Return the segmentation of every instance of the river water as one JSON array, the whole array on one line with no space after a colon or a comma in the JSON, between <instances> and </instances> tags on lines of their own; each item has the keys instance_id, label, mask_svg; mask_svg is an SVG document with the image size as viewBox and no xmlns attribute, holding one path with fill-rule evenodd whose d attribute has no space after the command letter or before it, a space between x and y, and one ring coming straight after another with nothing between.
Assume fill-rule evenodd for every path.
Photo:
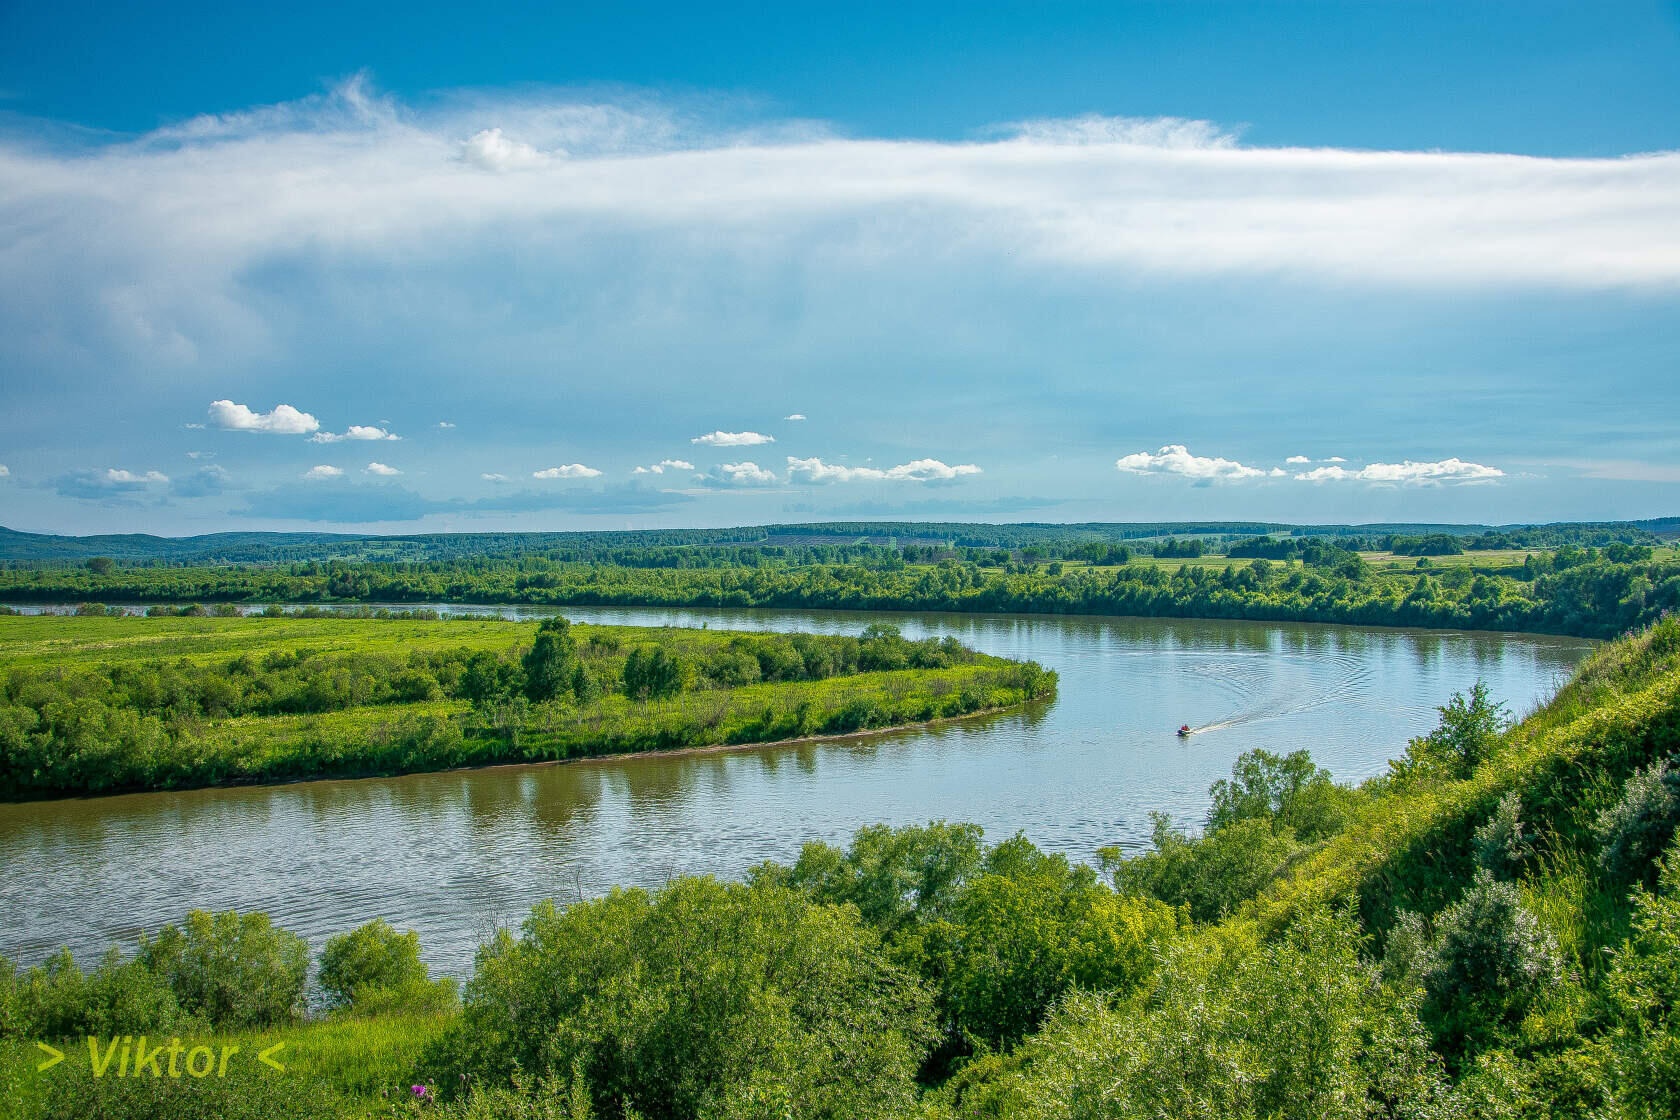
<instances>
[{"instance_id":1,"label":"river water","mask_svg":"<svg viewBox=\"0 0 1680 1120\"><path fill-rule=\"evenodd\" d=\"M1147 843L1151 809L1194 827L1206 811L1209 787L1244 749L1307 750L1342 781L1370 777L1436 722L1435 707L1480 679L1519 716L1549 695L1592 646L1584 640L1538 636L1184 620L699 609L567 609L572 619L615 623L855 633L871 622L894 622L910 637L951 635L988 653L1036 660L1060 674L1060 698L1019 711L916 730L799 745L354 780L0 805L0 953L27 964L68 943L81 959L179 918L190 908L262 910L315 943L378 916L419 932L428 963L454 975L470 972L473 949L499 924L515 924L539 898L594 896L616 884L654 886L682 872L737 877L762 860L792 861L805 840L843 843L860 824L977 821L993 840L1021 831L1041 846L1086 861L1105 843L1137 851ZM1185 740L1174 734L1186 722L1198 730Z\"/></svg>"}]
</instances>

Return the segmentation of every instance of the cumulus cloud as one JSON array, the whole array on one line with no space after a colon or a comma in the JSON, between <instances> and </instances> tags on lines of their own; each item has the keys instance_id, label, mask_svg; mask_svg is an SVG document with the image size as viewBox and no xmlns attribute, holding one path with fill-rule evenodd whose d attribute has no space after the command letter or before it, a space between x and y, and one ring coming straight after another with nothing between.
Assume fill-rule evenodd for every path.
<instances>
[{"instance_id":1,"label":"cumulus cloud","mask_svg":"<svg viewBox=\"0 0 1680 1120\"><path fill-rule=\"evenodd\" d=\"M223 399L212 402L209 408L210 421L217 427L228 430L254 431L281 434L304 434L317 431L320 425L314 416L299 410L288 404L279 404L269 412L258 412L245 405Z\"/></svg>"},{"instance_id":2,"label":"cumulus cloud","mask_svg":"<svg viewBox=\"0 0 1680 1120\"><path fill-rule=\"evenodd\" d=\"M1324 461L1331 463L1344 463L1347 461L1344 457L1338 456L1331 456Z\"/></svg>"},{"instance_id":3,"label":"cumulus cloud","mask_svg":"<svg viewBox=\"0 0 1680 1120\"><path fill-rule=\"evenodd\" d=\"M504 135L500 126L479 131L462 143L460 154L462 161L484 170L499 172L538 166L545 161L545 156L529 144L511 139Z\"/></svg>"},{"instance_id":4,"label":"cumulus cloud","mask_svg":"<svg viewBox=\"0 0 1680 1120\"><path fill-rule=\"evenodd\" d=\"M401 475L403 471L380 462L375 461L370 463L364 469L365 473L386 477Z\"/></svg>"},{"instance_id":5,"label":"cumulus cloud","mask_svg":"<svg viewBox=\"0 0 1680 1120\"><path fill-rule=\"evenodd\" d=\"M53 480L52 486L61 496L94 500L122 500L147 491L154 486L166 485L171 481L167 475L157 470L138 472L118 468L74 470Z\"/></svg>"},{"instance_id":6,"label":"cumulus cloud","mask_svg":"<svg viewBox=\"0 0 1680 1120\"><path fill-rule=\"evenodd\" d=\"M800 458L789 456L786 461L789 480L810 483L866 481L898 481L931 482L950 481L960 477L982 473L981 468L973 464L948 465L938 459L924 458L889 468L855 467L825 463L819 458Z\"/></svg>"},{"instance_id":7,"label":"cumulus cloud","mask_svg":"<svg viewBox=\"0 0 1680 1120\"><path fill-rule=\"evenodd\" d=\"M1487 482L1504 477L1506 472L1499 469L1453 457L1431 462L1372 463L1356 471L1334 465L1320 467L1295 475L1296 479L1309 482L1356 481L1390 484L1429 485Z\"/></svg>"},{"instance_id":8,"label":"cumulus cloud","mask_svg":"<svg viewBox=\"0 0 1680 1120\"><path fill-rule=\"evenodd\" d=\"M1304 465L1312 462L1309 457L1302 455L1291 455L1284 461L1288 464L1293 465Z\"/></svg>"},{"instance_id":9,"label":"cumulus cloud","mask_svg":"<svg viewBox=\"0 0 1680 1120\"><path fill-rule=\"evenodd\" d=\"M302 477L307 480L317 481L335 479L343 476L344 472L341 468L335 466L322 464L314 466L304 473Z\"/></svg>"},{"instance_id":10,"label":"cumulus cloud","mask_svg":"<svg viewBox=\"0 0 1680 1120\"><path fill-rule=\"evenodd\" d=\"M1251 479L1265 476L1267 472L1236 461L1218 457L1204 457L1191 454L1184 445L1166 445L1154 453L1138 452L1124 456L1116 461L1116 468L1123 472L1141 474L1176 475L1207 482Z\"/></svg>"},{"instance_id":11,"label":"cumulus cloud","mask_svg":"<svg viewBox=\"0 0 1680 1120\"><path fill-rule=\"evenodd\" d=\"M371 425L352 425L343 433L319 432L312 436L310 442L319 443L334 443L348 440L359 441L400 440L400 436L392 433L382 427Z\"/></svg>"},{"instance_id":12,"label":"cumulus cloud","mask_svg":"<svg viewBox=\"0 0 1680 1120\"><path fill-rule=\"evenodd\" d=\"M798 413L794 413L784 417L784 421L804 421L808 419L804 414Z\"/></svg>"},{"instance_id":13,"label":"cumulus cloud","mask_svg":"<svg viewBox=\"0 0 1680 1120\"><path fill-rule=\"evenodd\" d=\"M759 467L756 463L749 461L734 463L726 463L713 468L707 477L707 481L726 486L764 486L776 484L780 481L774 471Z\"/></svg>"},{"instance_id":14,"label":"cumulus cloud","mask_svg":"<svg viewBox=\"0 0 1680 1120\"><path fill-rule=\"evenodd\" d=\"M640 475L651 474L657 475L662 474L667 470L673 470L692 471L696 469L693 464L684 460L674 459L666 459L655 464L634 467L631 473Z\"/></svg>"},{"instance_id":15,"label":"cumulus cloud","mask_svg":"<svg viewBox=\"0 0 1680 1120\"><path fill-rule=\"evenodd\" d=\"M592 478L598 477L603 473L599 470L589 467L580 463L574 463L566 465L552 467L532 472L532 478L544 480Z\"/></svg>"},{"instance_id":16,"label":"cumulus cloud","mask_svg":"<svg viewBox=\"0 0 1680 1120\"><path fill-rule=\"evenodd\" d=\"M719 430L691 439L691 443L702 445L725 447L758 445L776 442L773 436L750 431L744 432L727 432Z\"/></svg>"}]
</instances>

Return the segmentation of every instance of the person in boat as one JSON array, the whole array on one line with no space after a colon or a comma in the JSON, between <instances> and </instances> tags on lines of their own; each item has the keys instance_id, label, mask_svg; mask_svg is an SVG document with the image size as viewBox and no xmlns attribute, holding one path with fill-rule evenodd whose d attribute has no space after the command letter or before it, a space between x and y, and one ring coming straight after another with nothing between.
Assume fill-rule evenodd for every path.
<instances>
[{"instance_id":1,"label":"person in boat","mask_svg":"<svg viewBox=\"0 0 1680 1120\"><path fill-rule=\"evenodd\" d=\"M1183 724L1177 731L1177 735L1180 737L1188 737L1191 732L1191 727L1187 724Z\"/></svg>"}]
</instances>

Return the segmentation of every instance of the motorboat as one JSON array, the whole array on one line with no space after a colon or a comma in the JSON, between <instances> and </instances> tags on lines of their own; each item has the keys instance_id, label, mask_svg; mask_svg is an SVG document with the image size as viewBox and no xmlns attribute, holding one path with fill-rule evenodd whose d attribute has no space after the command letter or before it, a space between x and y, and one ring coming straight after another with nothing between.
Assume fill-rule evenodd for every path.
<instances>
[{"instance_id":1,"label":"motorboat","mask_svg":"<svg viewBox=\"0 0 1680 1120\"><path fill-rule=\"evenodd\" d=\"M1181 738L1187 738L1191 735L1192 731L1191 727L1187 724L1183 724L1177 730L1177 736Z\"/></svg>"}]
</instances>

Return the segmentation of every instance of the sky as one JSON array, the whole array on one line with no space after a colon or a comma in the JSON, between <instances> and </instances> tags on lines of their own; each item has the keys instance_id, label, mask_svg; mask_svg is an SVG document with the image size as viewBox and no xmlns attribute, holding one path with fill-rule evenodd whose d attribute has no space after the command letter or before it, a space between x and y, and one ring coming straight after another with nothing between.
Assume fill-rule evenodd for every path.
<instances>
[{"instance_id":1,"label":"sky","mask_svg":"<svg viewBox=\"0 0 1680 1120\"><path fill-rule=\"evenodd\" d=\"M273 528L406 532L690 526L840 519L1532 522L1676 516L1680 502L1680 3L534 4L100 4L0 1L0 525L27 531L192 533Z\"/></svg>"}]
</instances>

